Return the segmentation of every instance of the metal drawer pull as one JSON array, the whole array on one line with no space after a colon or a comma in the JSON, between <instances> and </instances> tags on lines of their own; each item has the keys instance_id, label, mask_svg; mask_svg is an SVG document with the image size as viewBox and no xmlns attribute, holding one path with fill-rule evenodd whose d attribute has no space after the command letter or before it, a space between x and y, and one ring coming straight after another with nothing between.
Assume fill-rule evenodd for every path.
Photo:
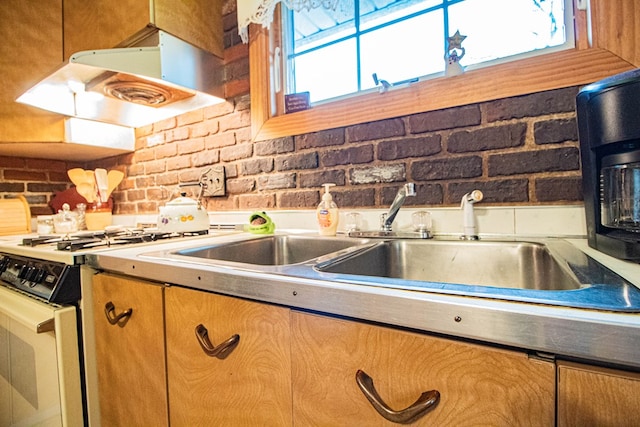
<instances>
[{"instance_id":1,"label":"metal drawer pull","mask_svg":"<svg viewBox=\"0 0 640 427\"><path fill-rule=\"evenodd\" d=\"M224 359L238 346L240 339L240 335L236 334L231 337L227 340L216 347L211 342L208 336L208 332L205 326L200 323L195 329L196 336L200 345L205 353L210 356L220 359Z\"/></svg>"},{"instance_id":2,"label":"metal drawer pull","mask_svg":"<svg viewBox=\"0 0 640 427\"><path fill-rule=\"evenodd\" d=\"M115 313L115 307L111 301L105 304L105 314L108 320L111 325L115 325L116 324L121 327L124 327L127 322L132 314L132 308L130 308L117 315Z\"/></svg>"},{"instance_id":3,"label":"metal drawer pull","mask_svg":"<svg viewBox=\"0 0 640 427\"><path fill-rule=\"evenodd\" d=\"M432 409L438 404L440 397L440 393L436 390L427 391L422 393L420 397L411 405L405 409L397 411L393 410L384 402L375 389L372 378L362 370L358 370L356 374L356 380L358 385L362 392L379 414L389 421L400 424L409 424L419 419Z\"/></svg>"}]
</instances>

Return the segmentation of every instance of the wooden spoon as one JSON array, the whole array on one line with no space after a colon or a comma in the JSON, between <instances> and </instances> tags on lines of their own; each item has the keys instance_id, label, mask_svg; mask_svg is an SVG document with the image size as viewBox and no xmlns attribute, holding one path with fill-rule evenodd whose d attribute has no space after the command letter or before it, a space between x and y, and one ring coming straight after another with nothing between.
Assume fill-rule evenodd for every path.
<instances>
[{"instance_id":1,"label":"wooden spoon","mask_svg":"<svg viewBox=\"0 0 640 427\"><path fill-rule=\"evenodd\" d=\"M83 169L79 168L75 168L68 170L68 172L67 173L72 183L76 185L77 186L81 183L85 182L85 172Z\"/></svg>"},{"instance_id":2,"label":"wooden spoon","mask_svg":"<svg viewBox=\"0 0 640 427\"><path fill-rule=\"evenodd\" d=\"M76 189L78 193L79 194L86 199L88 203L93 203L94 201L95 194L95 190L93 185L87 182L82 182L76 186Z\"/></svg>"},{"instance_id":3,"label":"wooden spoon","mask_svg":"<svg viewBox=\"0 0 640 427\"><path fill-rule=\"evenodd\" d=\"M122 180L124 176L124 173L118 170L110 170L107 175L108 185L107 193L107 197L111 196L110 195L113 191L119 184Z\"/></svg>"},{"instance_id":4,"label":"wooden spoon","mask_svg":"<svg viewBox=\"0 0 640 427\"><path fill-rule=\"evenodd\" d=\"M89 185L91 187L85 187L87 192L91 194L90 198L93 200L89 203L93 203L97 199L97 195L96 182L94 172L93 170L85 170L85 178L84 183Z\"/></svg>"}]
</instances>

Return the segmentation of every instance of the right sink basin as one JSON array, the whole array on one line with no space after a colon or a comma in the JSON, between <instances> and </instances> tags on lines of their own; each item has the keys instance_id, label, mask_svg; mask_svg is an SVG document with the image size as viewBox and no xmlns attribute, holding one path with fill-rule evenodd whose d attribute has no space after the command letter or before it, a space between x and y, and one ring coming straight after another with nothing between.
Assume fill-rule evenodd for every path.
<instances>
[{"instance_id":1,"label":"right sink basin","mask_svg":"<svg viewBox=\"0 0 640 427\"><path fill-rule=\"evenodd\" d=\"M314 265L315 272L326 280L402 289L543 304L613 311L640 312L640 289L562 239L524 239L471 241L431 239L427 240L404 239L386 240Z\"/></svg>"},{"instance_id":2,"label":"right sink basin","mask_svg":"<svg viewBox=\"0 0 640 427\"><path fill-rule=\"evenodd\" d=\"M563 290L578 289L582 287L580 282L567 266L552 255L546 244L533 242L501 241L450 241L393 240L381 242L376 245L344 257L332 260L316 266L317 271L352 275L402 279L412 281L447 283L507 288L545 290Z\"/></svg>"}]
</instances>

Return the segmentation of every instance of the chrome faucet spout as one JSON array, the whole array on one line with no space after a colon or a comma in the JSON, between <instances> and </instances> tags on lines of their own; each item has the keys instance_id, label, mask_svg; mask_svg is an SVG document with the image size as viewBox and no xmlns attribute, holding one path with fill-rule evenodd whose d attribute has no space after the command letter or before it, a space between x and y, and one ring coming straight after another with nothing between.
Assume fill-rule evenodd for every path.
<instances>
[{"instance_id":1,"label":"chrome faucet spout","mask_svg":"<svg viewBox=\"0 0 640 427\"><path fill-rule=\"evenodd\" d=\"M392 203L388 212L384 216L381 222L381 231L391 231L393 222L396 216L404 202L407 197L412 197L416 195L416 189L414 183L405 183L398 191Z\"/></svg>"}]
</instances>

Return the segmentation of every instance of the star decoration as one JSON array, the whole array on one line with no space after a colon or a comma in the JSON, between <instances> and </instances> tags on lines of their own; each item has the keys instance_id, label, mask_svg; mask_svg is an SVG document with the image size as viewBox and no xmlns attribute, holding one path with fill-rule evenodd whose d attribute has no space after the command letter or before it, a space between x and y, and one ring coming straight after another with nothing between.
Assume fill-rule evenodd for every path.
<instances>
[{"instance_id":1,"label":"star decoration","mask_svg":"<svg viewBox=\"0 0 640 427\"><path fill-rule=\"evenodd\" d=\"M461 44L466 38L468 36L461 35L458 29L455 34L451 37L448 37L448 50L458 49L462 49Z\"/></svg>"}]
</instances>

